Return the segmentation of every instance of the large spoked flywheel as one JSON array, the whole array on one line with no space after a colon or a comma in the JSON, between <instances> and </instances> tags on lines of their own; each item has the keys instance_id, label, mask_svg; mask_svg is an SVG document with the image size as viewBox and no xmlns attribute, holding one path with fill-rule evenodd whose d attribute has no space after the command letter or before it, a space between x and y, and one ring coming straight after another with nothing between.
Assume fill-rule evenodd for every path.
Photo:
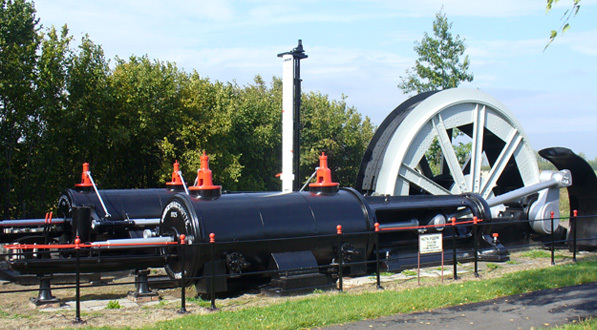
<instances>
[{"instance_id":1,"label":"large spoked flywheel","mask_svg":"<svg viewBox=\"0 0 597 330\"><path fill-rule=\"evenodd\" d=\"M375 195L458 194L470 192L479 194L486 200L512 190L539 182L539 172L535 153L519 123L503 104L487 94L478 90L459 88L421 94L407 100L396 108L379 127L364 156L357 181L357 189L366 194Z\"/></svg>"}]
</instances>

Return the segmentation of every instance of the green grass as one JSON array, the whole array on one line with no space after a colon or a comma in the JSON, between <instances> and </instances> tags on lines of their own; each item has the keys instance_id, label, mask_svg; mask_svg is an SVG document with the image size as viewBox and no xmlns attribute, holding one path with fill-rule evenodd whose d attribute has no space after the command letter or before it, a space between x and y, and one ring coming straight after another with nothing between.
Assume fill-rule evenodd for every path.
<instances>
[{"instance_id":1,"label":"green grass","mask_svg":"<svg viewBox=\"0 0 597 330\"><path fill-rule=\"evenodd\" d=\"M597 329L597 319L595 318L590 318L579 322L575 321L574 322L563 326L559 326L554 329L569 330L582 330Z\"/></svg>"},{"instance_id":2,"label":"green grass","mask_svg":"<svg viewBox=\"0 0 597 330\"><path fill-rule=\"evenodd\" d=\"M168 329L195 328L199 325L203 328L217 329L234 328L250 329L261 328L289 329L318 327L355 321L399 313L406 313L487 300L499 297L547 289L597 281L597 262L588 261L576 264L562 265L539 269L507 274L499 278L481 281L473 281L398 291L389 290L370 293L354 294L329 294L310 296L296 300L288 300L282 303L263 307L254 307L233 311L225 311L204 315L190 315L179 319L156 323L153 328Z\"/></svg>"},{"instance_id":3,"label":"green grass","mask_svg":"<svg viewBox=\"0 0 597 330\"><path fill-rule=\"evenodd\" d=\"M205 300L199 297L187 297L185 301L190 302L197 305L201 307L207 308L211 306L211 301L209 300Z\"/></svg>"},{"instance_id":4,"label":"green grass","mask_svg":"<svg viewBox=\"0 0 597 330\"><path fill-rule=\"evenodd\" d=\"M543 250L530 250L521 254L521 257L531 258L532 259L547 258L551 258L551 251ZM560 259L560 260L565 258L566 257L562 255L557 253L554 256L555 259Z\"/></svg>"},{"instance_id":5,"label":"green grass","mask_svg":"<svg viewBox=\"0 0 597 330\"><path fill-rule=\"evenodd\" d=\"M415 276L417 275L417 271L411 270L403 270L401 273L406 276Z\"/></svg>"},{"instance_id":6,"label":"green grass","mask_svg":"<svg viewBox=\"0 0 597 330\"><path fill-rule=\"evenodd\" d=\"M121 307L120 303L116 300L111 300L113 301L109 301L105 309L120 309Z\"/></svg>"},{"instance_id":7,"label":"green grass","mask_svg":"<svg viewBox=\"0 0 597 330\"><path fill-rule=\"evenodd\" d=\"M488 263L487 262L486 267L491 271L498 269L500 266L494 263Z\"/></svg>"}]
</instances>

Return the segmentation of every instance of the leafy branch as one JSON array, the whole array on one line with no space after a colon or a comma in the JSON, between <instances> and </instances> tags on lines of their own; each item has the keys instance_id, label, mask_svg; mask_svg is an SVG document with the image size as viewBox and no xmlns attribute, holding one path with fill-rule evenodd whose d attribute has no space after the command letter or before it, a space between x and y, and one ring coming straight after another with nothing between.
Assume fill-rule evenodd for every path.
<instances>
[{"instance_id":1,"label":"leafy branch","mask_svg":"<svg viewBox=\"0 0 597 330\"><path fill-rule=\"evenodd\" d=\"M570 22L569 24L570 19L576 16L580 9L581 0L572 0L573 2L572 7L566 10L563 14L561 18L562 23L558 30L551 30L550 35L550 39L549 43L545 46L544 50L554 41L557 36L564 33L570 29ZM547 14L559 0L547 0L546 7Z\"/></svg>"}]
</instances>

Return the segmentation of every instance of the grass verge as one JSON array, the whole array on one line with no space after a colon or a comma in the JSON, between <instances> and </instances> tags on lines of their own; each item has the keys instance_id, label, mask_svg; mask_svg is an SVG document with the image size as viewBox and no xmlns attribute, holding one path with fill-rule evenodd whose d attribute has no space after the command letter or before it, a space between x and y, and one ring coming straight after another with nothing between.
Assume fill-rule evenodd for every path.
<instances>
[{"instance_id":1,"label":"grass verge","mask_svg":"<svg viewBox=\"0 0 597 330\"><path fill-rule=\"evenodd\" d=\"M284 303L262 307L253 307L235 311L222 311L206 315L192 315L174 320L157 323L152 328L167 329L196 328L225 329L235 328L248 329L263 329L267 328L286 329L317 327L350 322L394 314L428 310L449 306L477 302L505 296L597 281L597 261L588 261L571 264L507 274L499 278L480 281L473 281L398 291L385 291L357 294L324 294L308 296L303 299L285 301Z\"/></svg>"}]
</instances>

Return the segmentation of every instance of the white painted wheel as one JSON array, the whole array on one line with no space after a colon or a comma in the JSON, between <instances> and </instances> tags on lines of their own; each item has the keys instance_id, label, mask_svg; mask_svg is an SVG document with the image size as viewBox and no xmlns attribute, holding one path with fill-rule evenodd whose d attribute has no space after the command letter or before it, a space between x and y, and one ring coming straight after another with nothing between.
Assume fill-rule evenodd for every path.
<instances>
[{"instance_id":1,"label":"white painted wheel","mask_svg":"<svg viewBox=\"0 0 597 330\"><path fill-rule=\"evenodd\" d=\"M402 195L425 194L440 195L447 194L476 193L487 199L521 187L539 182L539 173L536 156L520 124L504 105L484 92L471 89L450 89L442 91L421 94L406 101L394 110L380 126L366 152L357 181L357 189L372 195ZM434 139L441 149L442 166L437 171L431 171L425 155L434 144ZM455 148L458 143L470 143L471 147L465 161L459 161ZM452 132L455 128L462 132L461 136L452 139Z\"/></svg>"}]
</instances>

